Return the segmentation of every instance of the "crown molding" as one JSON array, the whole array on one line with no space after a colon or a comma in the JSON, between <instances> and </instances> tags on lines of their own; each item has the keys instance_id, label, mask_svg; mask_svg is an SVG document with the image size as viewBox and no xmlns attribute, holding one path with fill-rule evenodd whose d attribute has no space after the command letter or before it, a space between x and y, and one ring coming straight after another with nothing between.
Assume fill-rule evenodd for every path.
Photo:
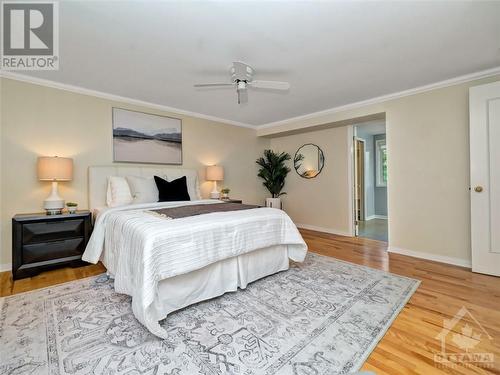
<instances>
[{"instance_id":1,"label":"crown molding","mask_svg":"<svg viewBox=\"0 0 500 375\"><path fill-rule=\"evenodd\" d=\"M301 121L308 120L341 112L351 110L392 100L429 91L460 84L500 74L500 66L494 68L473 73L426 85L398 92L377 97L336 107L308 114L290 118L256 126L256 129L267 129Z\"/></svg>"},{"instance_id":2,"label":"crown molding","mask_svg":"<svg viewBox=\"0 0 500 375\"><path fill-rule=\"evenodd\" d=\"M126 97L89 89L77 86L65 84L53 81L30 76L8 71L0 71L0 77L38 85L62 90L109 100L155 109L175 114L188 116L226 124L241 127L248 128L256 130L257 126L209 115L199 113L180 109L163 105Z\"/></svg>"},{"instance_id":3,"label":"crown molding","mask_svg":"<svg viewBox=\"0 0 500 375\"><path fill-rule=\"evenodd\" d=\"M8 71L0 71L0 77L58 89L76 93L100 98L149 108L202 119L256 130L267 129L301 121L310 120L316 118L380 103L433 90L447 87L493 76L500 74L500 66L494 68L473 73L406 90L373 98L299 116L259 125L254 125L176 108L122 96L107 93L39 78Z\"/></svg>"}]
</instances>

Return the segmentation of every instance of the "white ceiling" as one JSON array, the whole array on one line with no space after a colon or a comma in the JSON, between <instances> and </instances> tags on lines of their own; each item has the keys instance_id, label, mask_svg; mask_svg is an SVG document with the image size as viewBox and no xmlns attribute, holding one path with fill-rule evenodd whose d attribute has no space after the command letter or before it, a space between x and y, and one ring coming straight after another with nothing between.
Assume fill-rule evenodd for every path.
<instances>
[{"instance_id":1,"label":"white ceiling","mask_svg":"<svg viewBox=\"0 0 500 375\"><path fill-rule=\"evenodd\" d=\"M495 67L500 66L500 1L484 2L228 2L76 1L60 1L60 71L26 72L36 77L248 124L259 125L294 117L404 90ZM235 60L244 61L256 69L255 79L290 81L291 89L286 93L252 90L247 104L238 105L233 89L193 89L193 83L229 81L227 70Z\"/></svg>"}]
</instances>

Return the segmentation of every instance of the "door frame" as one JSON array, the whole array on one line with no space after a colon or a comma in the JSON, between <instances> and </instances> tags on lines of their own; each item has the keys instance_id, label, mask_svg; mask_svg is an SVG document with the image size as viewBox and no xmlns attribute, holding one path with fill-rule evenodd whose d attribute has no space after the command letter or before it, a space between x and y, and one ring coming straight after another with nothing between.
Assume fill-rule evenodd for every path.
<instances>
[{"instance_id":1,"label":"door frame","mask_svg":"<svg viewBox=\"0 0 500 375\"><path fill-rule=\"evenodd\" d=\"M355 202L354 205L354 209L360 209L362 219L366 219L366 200L365 177L365 164L366 159L365 155L366 151L366 140L355 136L353 138L353 142L354 157L353 161L354 165L354 198ZM358 207L356 200L357 193L357 189L358 163L356 163L357 156L356 153L356 146L354 146L355 142L359 142L363 143L363 152L362 156L363 164L363 170L361 192L361 200L360 198L361 207ZM355 212L355 226L357 221L357 212Z\"/></svg>"},{"instance_id":2,"label":"door frame","mask_svg":"<svg viewBox=\"0 0 500 375\"><path fill-rule=\"evenodd\" d=\"M347 136L346 138L348 154L347 157L347 178L348 204L348 208L349 236L353 237L356 236L354 218L355 220L354 211L354 164L354 142L353 142L355 130L355 125L347 125Z\"/></svg>"},{"instance_id":3,"label":"door frame","mask_svg":"<svg viewBox=\"0 0 500 375\"><path fill-rule=\"evenodd\" d=\"M355 212L355 183L354 148L354 141L357 137L356 132L356 125L348 125L347 137L348 147L347 146L348 153L347 158L348 180L348 218L350 225L349 232L351 237L357 237L355 217L354 210ZM388 209L389 211L390 193L390 177L387 181L387 199ZM391 236L390 231L389 214L388 216L387 245L389 249ZM390 157L390 149L388 146L388 175L390 176L390 170L391 166ZM388 142L388 132L387 119L386 122L386 145ZM365 214L366 212L366 203L365 205Z\"/></svg>"}]
</instances>

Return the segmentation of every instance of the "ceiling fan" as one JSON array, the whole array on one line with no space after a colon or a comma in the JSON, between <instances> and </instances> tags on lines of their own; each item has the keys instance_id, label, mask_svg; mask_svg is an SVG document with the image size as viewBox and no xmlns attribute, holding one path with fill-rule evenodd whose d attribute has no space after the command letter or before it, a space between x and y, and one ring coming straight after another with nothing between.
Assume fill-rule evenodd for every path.
<instances>
[{"instance_id":1,"label":"ceiling fan","mask_svg":"<svg viewBox=\"0 0 500 375\"><path fill-rule=\"evenodd\" d=\"M247 88L254 88L286 91L290 88L290 84L287 82L274 81L254 80L253 76L255 72L253 68L242 62L234 62L230 69L231 79L232 83L220 83L196 84L193 86L197 88L212 87L235 87L238 95L238 104L246 100L246 96Z\"/></svg>"}]
</instances>

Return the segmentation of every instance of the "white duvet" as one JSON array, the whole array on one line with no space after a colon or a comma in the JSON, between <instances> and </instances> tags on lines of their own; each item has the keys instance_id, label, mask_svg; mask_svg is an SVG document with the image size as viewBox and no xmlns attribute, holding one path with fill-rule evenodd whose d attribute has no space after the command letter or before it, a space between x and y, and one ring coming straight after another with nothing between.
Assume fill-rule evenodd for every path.
<instances>
[{"instance_id":1,"label":"white duvet","mask_svg":"<svg viewBox=\"0 0 500 375\"><path fill-rule=\"evenodd\" d=\"M157 336L165 338L167 334L159 325L157 316L152 313L151 307L156 297L159 281L200 269L212 263L263 248L278 245L287 245L289 258L295 261L303 261L307 251L307 247L296 227L287 214L279 209L264 208L227 212L220 212L171 220L156 216L146 211L155 209L195 204L219 204L219 201L206 200L202 201L164 202L134 205L111 208L101 211L95 222L94 229L82 259L93 264L101 260L109 271L115 278L115 290L120 293L129 294L132 298L132 308L136 318Z\"/></svg>"}]
</instances>

